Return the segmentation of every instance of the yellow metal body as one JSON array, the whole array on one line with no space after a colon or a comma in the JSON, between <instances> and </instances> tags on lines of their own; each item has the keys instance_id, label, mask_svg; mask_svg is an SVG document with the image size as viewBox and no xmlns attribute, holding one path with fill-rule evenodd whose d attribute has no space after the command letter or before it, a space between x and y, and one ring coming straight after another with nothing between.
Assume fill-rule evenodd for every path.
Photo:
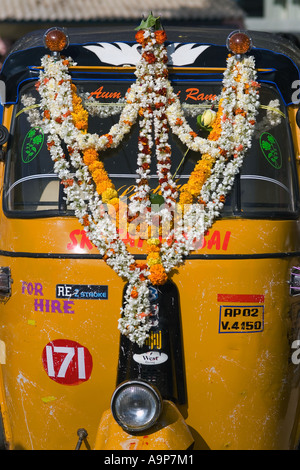
<instances>
[{"instance_id":1,"label":"yellow metal body","mask_svg":"<svg viewBox=\"0 0 300 470\"><path fill-rule=\"evenodd\" d=\"M300 300L289 296L290 269L294 265L299 265L300 259L291 257L269 257L267 253L280 254L300 251L300 226L297 220L259 220L225 219L216 221L196 254L215 257L190 259L174 273L172 279L179 289L187 391L187 404L175 409L173 404L167 402L159 425L144 436L130 436L115 423L109 412L110 400L115 387L119 345L118 321L124 283L101 259L92 256L98 252L86 239L83 229L75 218L7 219L0 209L0 266L10 266L13 281L11 298L0 306L1 327L0 332L0 404L6 440L10 449L74 449L77 441L76 429L84 427L89 433L81 448L102 449L186 449L194 442L194 449L294 449L299 439L300 387L300 367L292 361L292 342L299 337ZM89 379L77 384L62 384L52 380L46 372L43 360L43 351L49 342L60 339L72 340L87 348L92 358L92 369ZM108 286L108 300L79 299L67 304L56 296L57 284L92 284ZM295 116L291 110L291 122L297 153L299 132L293 124ZM143 253L143 244L137 241L128 247L134 253ZM11 108L5 109L5 125L10 128ZM0 167L1 189L3 185L3 162ZM76 259L76 254L85 255Z\"/></svg>"},{"instance_id":2,"label":"yellow metal body","mask_svg":"<svg viewBox=\"0 0 300 470\"><path fill-rule=\"evenodd\" d=\"M192 446L194 441L190 430L177 408L172 402L164 401L162 414L154 427L145 434L139 434L131 435L126 432L117 424L112 415L109 409L103 415L100 422L99 429L96 439L95 446L95 450L111 450L111 449L123 451L128 450L170 450L174 451L188 449Z\"/></svg>"}]
</instances>

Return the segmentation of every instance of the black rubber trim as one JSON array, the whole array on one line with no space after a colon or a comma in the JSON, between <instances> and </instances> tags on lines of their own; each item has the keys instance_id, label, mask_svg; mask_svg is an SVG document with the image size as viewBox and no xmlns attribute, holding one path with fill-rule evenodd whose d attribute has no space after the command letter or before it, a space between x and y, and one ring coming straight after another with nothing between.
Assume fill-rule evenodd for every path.
<instances>
[{"instance_id":1,"label":"black rubber trim","mask_svg":"<svg viewBox=\"0 0 300 470\"><path fill-rule=\"evenodd\" d=\"M285 258L300 257L300 251L295 251L291 252L269 253L241 254L192 254L185 257L186 260L233 260L256 259L280 259ZM63 253L54 253L14 252L12 251L0 250L0 256L16 258L50 259L103 259L102 255L98 254L85 254ZM147 255L139 254L134 254L134 259L143 260L147 258Z\"/></svg>"}]
</instances>

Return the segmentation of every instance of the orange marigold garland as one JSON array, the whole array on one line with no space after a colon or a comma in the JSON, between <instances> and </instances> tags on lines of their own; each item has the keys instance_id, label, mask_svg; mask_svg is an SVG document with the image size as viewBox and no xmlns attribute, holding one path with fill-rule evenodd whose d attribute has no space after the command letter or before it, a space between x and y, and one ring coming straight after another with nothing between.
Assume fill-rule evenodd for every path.
<instances>
[{"instance_id":1,"label":"orange marigold garland","mask_svg":"<svg viewBox=\"0 0 300 470\"><path fill-rule=\"evenodd\" d=\"M72 84L68 67L73 64L72 59L67 61L47 56L43 57L38 88L41 98L43 116L41 125L48 136L49 151L54 162L54 170L65 183L65 192L77 217L84 225L90 239L98 248L104 259L120 276L128 281L119 327L121 333L127 335L131 341L143 344L151 327L150 317L149 284L162 285L168 278L168 273L175 267L182 263L184 258L193 248L192 241L211 226L242 163L245 151L249 148L257 110L259 105L254 58L248 56L239 61L234 57L228 58L224 78L218 115L209 139L198 138L185 119L180 101L167 77L167 53L164 45L165 33L155 24L156 18L152 25L147 20L143 29L137 33L137 41L145 48L137 65L137 80L126 97L126 104L119 121L104 135L90 134L87 130L88 118L76 89ZM146 265L139 267L119 236L113 233L112 219L102 208L102 202L114 201L113 205L118 206L117 193L98 154L110 147L117 147L138 117L139 110L144 120L143 135L140 134L138 163L140 179L137 183L138 197L142 203L136 213L143 209L148 198L147 180L150 168L149 162L150 134L147 129L147 116L160 121L159 126L154 126L158 176L163 199L169 208L174 207L177 189L170 176L171 152L167 139L169 128L190 149L203 155L180 194L180 203L188 203L192 206L185 216L189 230L186 234L181 225L172 229L166 241L162 243L159 239L150 239ZM61 143L63 139L69 149L70 162L66 160ZM199 207L204 206L204 218L199 217ZM196 198L202 204L192 204ZM75 167L77 176L72 175Z\"/></svg>"},{"instance_id":2,"label":"orange marigold garland","mask_svg":"<svg viewBox=\"0 0 300 470\"><path fill-rule=\"evenodd\" d=\"M201 191L204 184L207 180L211 174L212 167L216 161L216 156L214 159L209 153L202 155L202 157L197 163L189 178L188 182L180 188L180 192L179 203L184 210L184 205L192 204L195 200L199 200ZM222 100L220 100L218 111L215 119L212 124L212 128L208 136L208 140L218 140L221 134L222 129L221 126L221 121L223 113Z\"/></svg>"},{"instance_id":3,"label":"orange marigold garland","mask_svg":"<svg viewBox=\"0 0 300 470\"><path fill-rule=\"evenodd\" d=\"M161 242L159 239L152 239L147 240L148 248L147 264L150 270L149 281L154 285L162 285L169 279L162 264L162 260L160 256L160 252Z\"/></svg>"},{"instance_id":4,"label":"orange marigold garland","mask_svg":"<svg viewBox=\"0 0 300 470\"><path fill-rule=\"evenodd\" d=\"M78 96L77 92L77 88L73 83L71 84L72 98L73 112L71 113L75 127L80 130L86 132L88 128L88 113L83 107L81 98Z\"/></svg>"}]
</instances>

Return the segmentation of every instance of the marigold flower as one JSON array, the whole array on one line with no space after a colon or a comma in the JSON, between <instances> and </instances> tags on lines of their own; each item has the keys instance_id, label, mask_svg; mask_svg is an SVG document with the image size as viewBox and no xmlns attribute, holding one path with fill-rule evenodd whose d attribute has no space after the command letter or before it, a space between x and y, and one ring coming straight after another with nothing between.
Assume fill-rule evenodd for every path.
<instances>
[{"instance_id":1,"label":"marigold flower","mask_svg":"<svg viewBox=\"0 0 300 470\"><path fill-rule=\"evenodd\" d=\"M197 137L197 133L196 133L192 131L189 133L192 137L196 138L194 137Z\"/></svg>"},{"instance_id":2,"label":"marigold flower","mask_svg":"<svg viewBox=\"0 0 300 470\"><path fill-rule=\"evenodd\" d=\"M160 257L160 255L158 251L151 251L148 256L148 259L159 259Z\"/></svg>"},{"instance_id":3,"label":"marigold flower","mask_svg":"<svg viewBox=\"0 0 300 470\"><path fill-rule=\"evenodd\" d=\"M89 226L89 221L88 217L89 217L87 214L83 216L83 225L85 226Z\"/></svg>"},{"instance_id":4,"label":"marigold flower","mask_svg":"<svg viewBox=\"0 0 300 470\"><path fill-rule=\"evenodd\" d=\"M111 201L112 199L117 198L118 193L117 192L113 187L109 187L111 188L107 188L102 194L102 201L105 203L107 203Z\"/></svg>"},{"instance_id":5,"label":"marigold flower","mask_svg":"<svg viewBox=\"0 0 300 470\"><path fill-rule=\"evenodd\" d=\"M135 262L129 265L129 269L130 271L134 271L136 268L136 263Z\"/></svg>"},{"instance_id":6,"label":"marigold flower","mask_svg":"<svg viewBox=\"0 0 300 470\"><path fill-rule=\"evenodd\" d=\"M84 163L88 166L90 165L97 160L98 156L98 152L94 149L93 148L89 148L83 152L83 159Z\"/></svg>"},{"instance_id":7,"label":"marigold flower","mask_svg":"<svg viewBox=\"0 0 300 470\"><path fill-rule=\"evenodd\" d=\"M74 184L74 180L72 178L68 178L70 179L62 180L61 184L65 185L64 186L64 187L68 187L73 185Z\"/></svg>"},{"instance_id":8,"label":"marigold flower","mask_svg":"<svg viewBox=\"0 0 300 470\"><path fill-rule=\"evenodd\" d=\"M139 30L139 32L138 30L135 36L136 41L141 44L143 43L144 39L144 32L143 30Z\"/></svg>"},{"instance_id":9,"label":"marigold flower","mask_svg":"<svg viewBox=\"0 0 300 470\"><path fill-rule=\"evenodd\" d=\"M96 184L102 182L100 181L108 180L108 176L105 170L101 169L98 169L94 171L92 175L94 180Z\"/></svg>"},{"instance_id":10,"label":"marigold flower","mask_svg":"<svg viewBox=\"0 0 300 470\"><path fill-rule=\"evenodd\" d=\"M131 255L121 243L120 235L123 231L124 243L135 241L130 239L129 226L142 212L151 211L152 202L148 175L150 156L155 143L156 149L159 188L166 206L172 208L177 190L171 175L171 149L167 143L169 127L189 149L196 151L213 153L214 157L207 153L198 161L187 183L181 187L179 202L181 207L196 202L206 205L209 217L203 232L214 217L214 205L224 201L230 185L231 171L223 172L232 153L234 158L240 157L240 152L248 149L248 132L253 130L255 119L254 107L259 104L254 96L259 85L255 80L254 64L228 60L227 78L224 82L219 108L216 114L211 109L203 114L203 124L212 128L207 142L197 136L184 117L183 111L169 82L164 85L164 79L168 76L166 48L158 46L166 40L166 33L155 23L156 27L151 29L151 33L141 30L136 33L136 39L143 47L142 60L137 68L137 80L126 100L134 106L128 106L116 126L112 127L108 134L99 138L90 133L85 140L82 135L88 132L88 114L70 76L64 73L69 64L62 58L55 64L59 67L50 68L46 60L40 76L41 84L39 89L46 103L44 117L62 123L67 119L70 130L75 135L65 143L73 148L68 148L70 168L66 168L61 183L68 187L70 201L77 204L78 188L73 182L71 170L80 168L79 153L86 167L78 183L89 190L92 198L96 189L104 203L99 205L97 196L92 200L88 210L81 211L80 220L86 227L95 220L107 209L111 225L115 223L119 230L116 236L111 236L110 228L105 224L99 227L99 235L91 226L85 229L94 236L104 250L104 261L114 258L113 269L127 280L131 286L126 296L123 314L119 328L122 333L129 334L129 339L141 345L147 334L144 323L149 311L148 299L145 294L148 281L155 285L162 285L169 279L166 270L171 270L178 265L176 254L190 249L182 237L168 236L162 250L162 230L163 212L158 212L158 222L144 228L141 221L135 231L147 232L148 239L146 264L138 266L132 259ZM134 196L132 210L127 216L127 227L119 227L119 205L124 204L107 173L95 148L85 148L87 142L101 152L112 146L117 147L131 126L141 116L142 125L139 136L138 156L139 178L133 187ZM63 163L63 157L59 142L55 140L47 145L56 161ZM217 158L219 164L217 177L211 173ZM137 299L139 311L133 310L133 299ZM239 168L240 162L232 160L235 170ZM187 222L192 225L193 220L188 213ZM156 239L153 235L152 228L158 229ZM56 89L46 91L53 82ZM236 114L244 114L245 118L235 118ZM156 131L153 139L151 124ZM88 168L91 178L85 173ZM169 254L164 250L170 246ZM174 229L175 213L172 221ZM53 60L49 55L50 66ZM201 231L200 223L196 230ZM235 113L232 102L237 109ZM142 104L144 108L136 109ZM211 179L214 184L208 185ZM202 188L206 182L207 188ZM125 194L131 189L127 188Z\"/></svg>"},{"instance_id":11,"label":"marigold flower","mask_svg":"<svg viewBox=\"0 0 300 470\"><path fill-rule=\"evenodd\" d=\"M132 298L137 298L138 296L138 292L137 292L135 287L134 287L131 292L131 294L130 294Z\"/></svg>"},{"instance_id":12,"label":"marigold flower","mask_svg":"<svg viewBox=\"0 0 300 470\"><path fill-rule=\"evenodd\" d=\"M193 198L197 198L200 194L202 188L207 179L210 175L214 160L209 154L203 154L202 159L198 161L195 167L189 178L188 183L181 187L181 192L179 202L181 205L193 203Z\"/></svg>"},{"instance_id":13,"label":"marigold flower","mask_svg":"<svg viewBox=\"0 0 300 470\"><path fill-rule=\"evenodd\" d=\"M108 134L105 134L105 138L106 137L108 141L106 145L106 147L110 148L109 147L113 144L113 139L112 135Z\"/></svg>"},{"instance_id":14,"label":"marigold flower","mask_svg":"<svg viewBox=\"0 0 300 470\"><path fill-rule=\"evenodd\" d=\"M208 136L208 140L212 140L214 141L218 140L222 132L221 121L223 117L223 113L222 100L220 100L219 107L217 113L217 114L212 125L212 129L209 135Z\"/></svg>"},{"instance_id":15,"label":"marigold flower","mask_svg":"<svg viewBox=\"0 0 300 470\"><path fill-rule=\"evenodd\" d=\"M151 52L144 52L142 55L142 56L145 60L147 63L151 64L155 62L156 60L156 59L155 55Z\"/></svg>"},{"instance_id":16,"label":"marigold flower","mask_svg":"<svg viewBox=\"0 0 300 470\"><path fill-rule=\"evenodd\" d=\"M103 169L104 171L104 166L102 162L100 161L95 161L89 165L89 169L92 174L95 170L99 169Z\"/></svg>"},{"instance_id":17,"label":"marigold flower","mask_svg":"<svg viewBox=\"0 0 300 470\"><path fill-rule=\"evenodd\" d=\"M160 240L157 238L150 238L152 239L148 239L147 242L148 245L154 245L158 246L160 244Z\"/></svg>"},{"instance_id":18,"label":"marigold flower","mask_svg":"<svg viewBox=\"0 0 300 470\"><path fill-rule=\"evenodd\" d=\"M167 37L167 36L164 30L159 30L155 31L155 37L156 41L158 44L162 44L166 41Z\"/></svg>"},{"instance_id":19,"label":"marigold flower","mask_svg":"<svg viewBox=\"0 0 300 470\"><path fill-rule=\"evenodd\" d=\"M246 112L242 109L241 108L237 108L235 111L235 115L241 115L245 117L246 116Z\"/></svg>"},{"instance_id":20,"label":"marigold flower","mask_svg":"<svg viewBox=\"0 0 300 470\"><path fill-rule=\"evenodd\" d=\"M86 131L88 126L88 112L83 108L81 99L77 94L77 90L76 86L73 84L71 85L72 97L72 103L73 109L72 116L75 127L79 130Z\"/></svg>"},{"instance_id":21,"label":"marigold flower","mask_svg":"<svg viewBox=\"0 0 300 470\"><path fill-rule=\"evenodd\" d=\"M193 198L191 194L188 191L184 191L180 193L179 203L184 205L185 204L192 204L193 202Z\"/></svg>"},{"instance_id":22,"label":"marigold flower","mask_svg":"<svg viewBox=\"0 0 300 470\"><path fill-rule=\"evenodd\" d=\"M111 199L110 198L109 203L110 205L114 206L116 210L118 209L119 205L120 202L118 197L115 197Z\"/></svg>"},{"instance_id":23,"label":"marigold flower","mask_svg":"<svg viewBox=\"0 0 300 470\"><path fill-rule=\"evenodd\" d=\"M139 317L142 319L148 316L150 314L143 312L139 314Z\"/></svg>"},{"instance_id":24,"label":"marigold flower","mask_svg":"<svg viewBox=\"0 0 300 470\"><path fill-rule=\"evenodd\" d=\"M184 123L183 122L182 119L178 118L177 117L175 124L175 125L180 126Z\"/></svg>"},{"instance_id":25,"label":"marigold flower","mask_svg":"<svg viewBox=\"0 0 300 470\"><path fill-rule=\"evenodd\" d=\"M107 189L110 187L113 187L113 183L109 180L107 181L100 181L96 186L97 191L100 195L101 194Z\"/></svg>"},{"instance_id":26,"label":"marigold flower","mask_svg":"<svg viewBox=\"0 0 300 470\"><path fill-rule=\"evenodd\" d=\"M150 245L152 246L147 247L148 253L154 252L158 252L160 251L160 247L155 245Z\"/></svg>"},{"instance_id":27,"label":"marigold flower","mask_svg":"<svg viewBox=\"0 0 300 470\"><path fill-rule=\"evenodd\" d=\"M157 264L150 267L150 274L149 278L150 282L154 285L161 285L165 284L168 279L168 277L165 271L163 266L161 264Z\"/></svg>"},{"instance_id":28,"label":"marigold flower","mask_svg":"<svg viewBox=\"0 0 300 470\"><path fill-rule=\"evenodd\" d=\"M78 120L76 123L76 128L79 130L85 131L87 127L87 125L85 121L83 120Z\"/></svg>"},{"instance_id":29,"label":"marigold flower","mask_svg":"<svg viewBox=\"0 0 300 470\"><path fill-rule=\"evenodd\" d=\"M136 267L141 271L146 270L148 266L146 265L148 264L142 263L136 263Z\"/></svg>"}]
</instances>

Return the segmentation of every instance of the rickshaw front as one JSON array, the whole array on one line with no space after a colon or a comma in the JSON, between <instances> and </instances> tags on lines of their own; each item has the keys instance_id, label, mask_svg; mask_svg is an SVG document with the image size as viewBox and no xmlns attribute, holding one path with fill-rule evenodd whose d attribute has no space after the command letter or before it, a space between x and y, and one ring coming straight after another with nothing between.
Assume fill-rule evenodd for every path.
<instances>
[{"instance_id":1,"label":"rickshaw front","mask_svg":"<svg viewBox=\"0 0 300 470\"><path fill-rule=\"evenodd\" d=\"M299 184L300 135L299 100L299 51L290 41L265 33L208 29L164 30L158 19L150 15L135 32L53 28L28 34L17 43L6 60L0 75L2 109L0 178L1 182L0 235L0 374L1 446L5 450L151 450L156 451L296 449L299 441L300 281Z\"/></svg>"}]
</instances>

